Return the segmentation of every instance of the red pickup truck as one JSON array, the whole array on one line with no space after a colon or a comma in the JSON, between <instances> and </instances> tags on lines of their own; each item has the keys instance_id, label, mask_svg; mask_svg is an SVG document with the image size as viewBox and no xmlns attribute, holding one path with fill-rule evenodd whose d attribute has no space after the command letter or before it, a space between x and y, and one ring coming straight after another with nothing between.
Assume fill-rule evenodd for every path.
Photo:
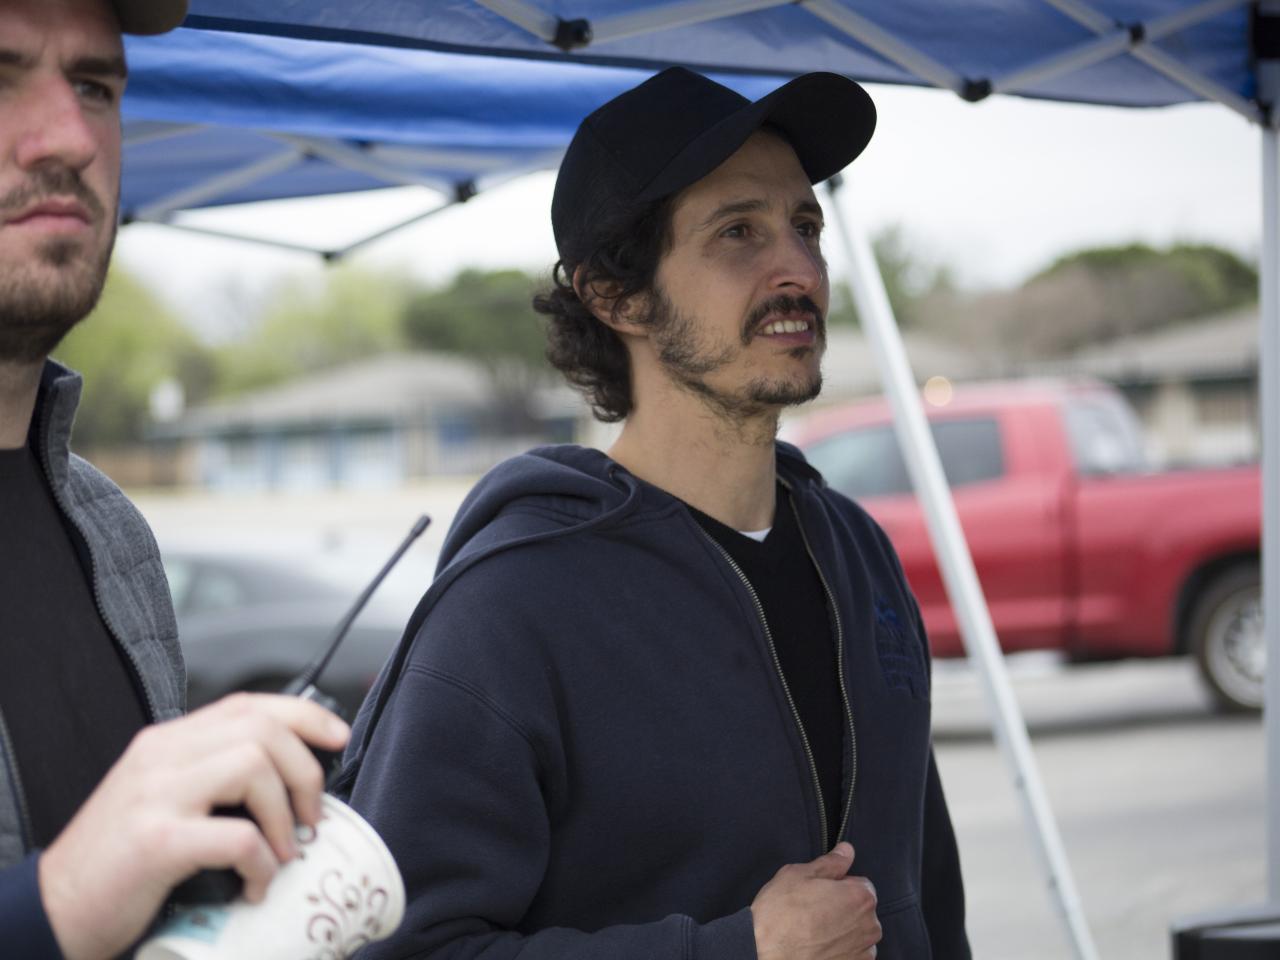
<instances>
[{"instance_id":1,"label":"red pickup truck","mask_svg":"<svg viewBox=\"0 0 1280 960\"><path fill-rule=\"evenodd\" d=\"M944 406L925 403L932 429L1003 650L1059 649L1074 661L1193 654L1218 704L1226 710L1260 710L1265 659L1260 597L1261 481L1258 466L1154 472L1147 467L1138 419L1117 391L1094 382L1018 381L957 389ZM858 500L882 525L893 541L921 607L935 656L961 656L964 650L893 430L887 402L875 400L817 413L789 425L785 435L799 445L832 487Z\"/></svg>"}]
</instances>

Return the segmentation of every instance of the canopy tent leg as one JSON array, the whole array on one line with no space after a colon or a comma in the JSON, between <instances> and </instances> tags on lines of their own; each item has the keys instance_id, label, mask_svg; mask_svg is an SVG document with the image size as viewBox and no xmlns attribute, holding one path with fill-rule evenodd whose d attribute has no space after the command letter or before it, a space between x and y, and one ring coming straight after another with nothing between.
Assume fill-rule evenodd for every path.
<instances>
[{"instance_id":1,"label":"canopy tent leg","mask_svg":"<svg viewBox=\"0 0 1280 960\"><path fill-rule=\"evenodd\" d=\"M996 737L1013 780L1049 886L1077 960L1097 960L1098 955L1082 909L1061 839L1036 766L1027 731L1011 686L995 632L920 399L896 322L868 238L845 219L833 180L830 210L848 257L856 307L890 401L899 442L926 519L926 523L967 651L981 678Z\"/></svg>"},{"instance_id":2,"label":"canopy tent leg","mask_svg":"<svg viewBox=\"0 0 1280 960\"><path fill-rule=\"evenodd\" d=\"M1257 94L1260 102L1269 106L1265 121L1261 123L1262 249L1259 270L1259 415L1263 522L1261 560L1263 637L1267 669L1264 676L1264 715L1267 774L1267 905L1280 908L1280 132L1276 107L1280 100L1280 63L1272 30L1260 29L1255 37ZM1259 27L1275 23L1280 14L1280 0L1264 0L1259 5Z\"/></svg>"},{"instance_id":3,"label":"canopy tent leg","mask_svg":"<svg viewBox=\"0 0 1280 960\"><path fill-rule=\"evenodd\" d=\"M1262 250L1260 266L1259 409L1262 476L1263 535L1261 555L1263 638L1266 659L1264 713L1267 778L1266 815L1267 899L1262 905L1230 908L1180 919L1172 925L1175 960L1212 960L1231 957L1276 956L1280 945L1280 824L1280 556L1280 326L1280 133L1272 121L1261 125L1262 203ZM1275 94L1280 94L1280 60L1259 58L1256 68L1261 102L1276 104ZM1262 12L1270 17L1280 14L1280 2L1263 3Z\"/></svg>"},{"instance_id":4,"label":"canopy tent leg","mask_svg":"<svg viewBox=\"0 0 1280 960\"><path fill-rule=\"evenodd\" d=\"M1262 606L1267 668L1265 675L1265 713L1268 784L1267 800L1268 902L1280 907L1280 131L1269 125L1262 126L1263 246L1260 268L1260 351L1259 364L1261 451L1263 467L1263 493Z\"/></svg>"}]
</instances>

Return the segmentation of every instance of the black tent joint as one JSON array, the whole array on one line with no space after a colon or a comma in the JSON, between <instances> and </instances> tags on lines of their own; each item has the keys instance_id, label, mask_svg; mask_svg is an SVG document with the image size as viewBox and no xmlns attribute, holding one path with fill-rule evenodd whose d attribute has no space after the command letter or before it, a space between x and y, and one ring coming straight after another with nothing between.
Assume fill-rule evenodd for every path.
<instances>
[{"instance_id":1,"label":"black tent joint","mask_svg":"<svg viewBox=\"0 0 1280 960\"><path fill-rule=\"evenodd\" d=\"M977 79L965 78L959 94L963 100L972 103L976 103L990 96L993 91L993 86L990 80L985 78Z\"/></svg>"},{"instance_id":2,"label":"black tent joint","mask_svg":"<svg viewBox=\"0 0 1280 960\"><path fill-rule=\"evenodd\" d=\"M585 47L590 44L593 38L592 29L589 20L579 18L571 20L557 19L555 36L551 41L553 45L566 52Z\"/></svg>"},{"instance_id":3,"label":"black tent joint","mask_svg":"<svg viewBox=\"0 0 1280 960\"><path fill-rule=\"evenodd\" d=\"M1140 22L1134 22L1125 27L1129 34L1131 47L1135 47L1140 45L1146 41L1146 29L1144 24Z\"/></svg>"},{"instance_id":4,"label":"black tent joint","mask_svg":"<svg viewBox=\"0 0 1280 960\"><path fill-rule=\"evenodd\" d=\"M1280 15L1268 12L1263 13L1262 5L1255 5L1252 10L1251 27L1251 46L1255 63L1271 60L1280 60Z\"/></svg>"},{"instance_id":5,"label":"black tent joint","mask_svg":"<svg viewBox=\"0 0 1280 960\"><path fill-rule=\"evenodd\" d=\"M454 200L458 203L465 203L478 194L478 189L474 180L460 181L454 185Z\"/></svg>"},{"instance_id":6,"label":"black tent joint","mask_svg":"<svg viewBox=\"0 0 1280 960\"><path fill-rule=\"evenodd\" d=\"M1253 67L1258 78L1258 82L1255 97L1264 114L1264 124L1269 127L1277 126L1277 104L1273 80L1275 71L1280 60L1280 14L1275 4L1258 3L1252 9L1250 37Z\"/></svg>"}]
</instances>

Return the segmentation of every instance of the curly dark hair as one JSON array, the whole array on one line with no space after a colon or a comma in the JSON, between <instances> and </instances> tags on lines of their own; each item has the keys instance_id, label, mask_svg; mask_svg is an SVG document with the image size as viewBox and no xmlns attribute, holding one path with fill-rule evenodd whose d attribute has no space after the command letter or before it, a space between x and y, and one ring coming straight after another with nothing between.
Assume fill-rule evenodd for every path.
<instances>
[{"instance_id":1,"label":"curly dark hair","mask_svg":"<svg viewBox=\"0 0 1280 960\"><path fill-rule=\"evenodd\" d=\"M602 211L593 224L590 252L580 260L561 257L551 271L551 288L533 297L533 310L548 317L546 359L585 395L597 420L614 423L626 417L632 409L630 362L626 347L616 332L598 319L580 298L573 287L573 275L581 269L582 286L597 284L611 289L611 309L615 311L631 297L652 291L660 258L670 249L674 196L641 205Z\"/></svg>"}]
</instances>

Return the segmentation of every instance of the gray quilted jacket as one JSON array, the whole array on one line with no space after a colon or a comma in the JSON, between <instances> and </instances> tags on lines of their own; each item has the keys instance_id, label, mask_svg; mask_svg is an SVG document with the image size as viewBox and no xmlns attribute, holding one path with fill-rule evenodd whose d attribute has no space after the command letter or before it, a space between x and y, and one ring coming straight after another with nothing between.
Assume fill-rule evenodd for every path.
<instances>
[{"instance_id":1,"label":"gray quilted jacket","mask_svg":"<svg viewBox=\"0 0 1280 960\"><path fill-rule=\"evenodd\" d=\"M138 511L112 482L84 460L70 453L69 440L82 383L79 375L49 360L44 369L33 423L37 453L57 505L79 535L81 552L87 551L93 575L93 589L101 617L140 680L147 697L146 712L153 721L164 721L178 716L184 711L185 683L174 612L154 536ZM29 851L29 829L22 786L17 776L4 717L0 710L0 869L16 863Z\"/></svg>"}]
</instances>

